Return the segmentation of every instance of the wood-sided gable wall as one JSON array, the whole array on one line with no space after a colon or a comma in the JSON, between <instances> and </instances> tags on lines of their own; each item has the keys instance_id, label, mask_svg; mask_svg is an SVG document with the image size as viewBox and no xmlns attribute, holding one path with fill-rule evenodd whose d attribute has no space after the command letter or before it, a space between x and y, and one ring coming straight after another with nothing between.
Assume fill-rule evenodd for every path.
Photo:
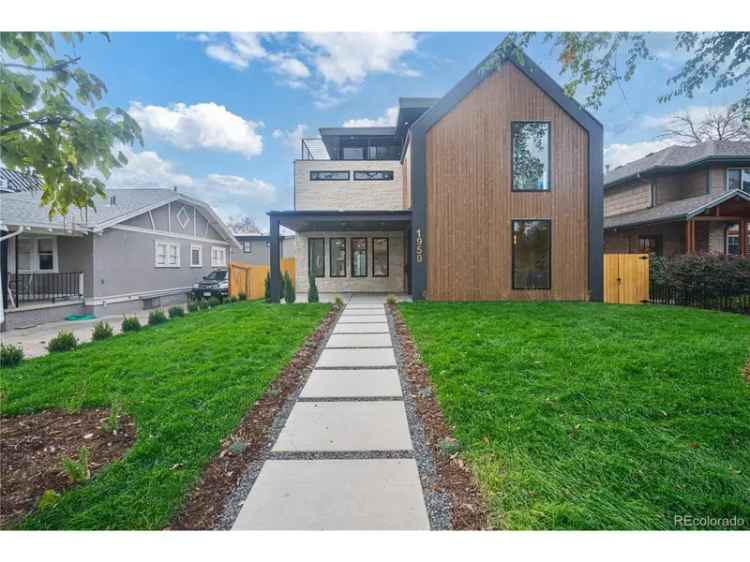
<instances>
[{"instance_id":1,"label":"wood-sided gable wall","mask_svg":"<svg viewBox=\"0 0 750 562\"><path fill-rule=\"evenodd\" d=\"M588 295L588 132L513 64L506 63L490 75L427 131L425 153L427 238L429 242L427 266L427 299L438 300L553 299L584 300ZM512 255L511 220L539 218L552 220L551 290L518 291L512 289ZM551 122L551 190L547 192L511 192L511 121L537 121Z\"/></svg>"}]
</instances>

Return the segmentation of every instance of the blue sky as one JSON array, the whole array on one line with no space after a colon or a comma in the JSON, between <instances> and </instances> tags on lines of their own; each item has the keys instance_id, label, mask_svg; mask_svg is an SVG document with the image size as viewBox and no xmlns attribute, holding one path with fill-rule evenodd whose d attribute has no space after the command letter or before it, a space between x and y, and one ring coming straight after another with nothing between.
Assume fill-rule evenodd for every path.
<instances>
[{"instance_id":1,"label":"blue sky","mask_svg":"<svg viewBox=\"0 0 750 562\"><path fill-rule=\"evenodd\" d=\"M350 124L389 124L399 96L441 96L502 40L503 33L380 33L376 34L222 33L113 33L109 44L103 37L90 35L75 49L84 67L101 77L110 89L104 103L128 109L144 129L145 147L128 151L129 167L117 171L108 182L111 187L174 186L210 202L225 219L245 215L254 218L263 229L267 228L266 210L292 207L292 161L299 153L300 136L317 136L317 127ZM733 102L740 89L711 94L705 90L691 100L681 99L660 105L655 98L666 90L665 81L680 66L682 55L671 50L671 34L649 34L655 61L643 64L632 81L610 91L602 107L593 113L605 124L605 162L616 165L665 147L668 141L656 139L665 120L672 112L688 109L695 113ZM556 80L564 82L550 45L537 41L530 46L527 53Z\"/></svg>"}]
</instances>

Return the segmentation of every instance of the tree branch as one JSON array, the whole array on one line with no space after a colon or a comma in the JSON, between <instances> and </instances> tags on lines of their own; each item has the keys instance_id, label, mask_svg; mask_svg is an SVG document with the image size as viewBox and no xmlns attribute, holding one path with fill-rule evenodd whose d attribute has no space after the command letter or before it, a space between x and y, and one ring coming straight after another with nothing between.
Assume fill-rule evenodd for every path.
<instances>
[{"instance_id":1,"label":"tree branch","mask_svg":"<svg viewBox=\"0 0 750 562\"><path fill-rule=\"evenodd\" d=\"M0 62L0 65L7 68L17 68L31 71L46 72L59 72L65 70L66 67L78 63L81 57L74 58L71 58L66 61L62 61L52 66L46 67L37 67L16 63L8 63Z\"/></svg>"},{"instance_id":2,"label":"tree branch","mask_svg":"<svg viewBox=\"0 0 750 562\"><path fill-rule=\"evenodd\" d=\"M35 125L56 127L66 121L75 122L75 118L71 118L62 116L50 117L52 116L46 116L35 120L25 121L4 127L0 131L0 136L21 130Z\"/></svg>"}]
</instances>

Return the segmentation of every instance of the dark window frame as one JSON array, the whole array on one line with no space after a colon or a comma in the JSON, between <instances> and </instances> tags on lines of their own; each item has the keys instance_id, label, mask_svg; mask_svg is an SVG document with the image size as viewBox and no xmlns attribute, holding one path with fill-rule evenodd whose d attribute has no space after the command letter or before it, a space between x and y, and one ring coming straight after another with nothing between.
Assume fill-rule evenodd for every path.
<instances>
[{"instance_id":1,"label":"dark window frame","mask_svg":"<svg viewBox=\"0 0 750 562\"><path fill-rule=\"evenodd\" d=\"M323 259L323 270L322 274L312 271L313 276L316 278L321 278L325 277L325 237L310 237L307 239L308 245L308 274L312 273L311 272L312 266L314 262L312 258L313 242L314 241L322 240L323 244L323 253L322 251Z\"/></svg>"},{"instance_id":2,"label":"dark window frame","mask_svg":"<svg viewBox=\"0 0 750 562\"><path fill-rule=\"evenodd\" d=\"M742 244L741 238L743 234L741 231L741 223L729 223L724 228L724 256L741 256L741 252ZM736 236L738 247L738 253L734 254L729 254L729 247L730 231L736 224L738 233Z\"/></svg>"},{"instance_id":3,"label":"dark window frame","mask_svg":"<svg viewBox=\"0 0 750 562\"><path fill-rule=\"evenodd\" d=\"M350 170L311 170L309 173L309 181L350 181L351 175ZM346 174L346 177L336 178L323 178L315 177L316 174L322 174L320 173L327 174L331 173L334 174Z\"/></svg>"},{"instance_id":4,"label":"dark window frame","mask_svg":"<svg viewBox=\"0 0 750 562\"><path fill-rule=\"evenodd\" d=\"M511 121L510 133L511 131L510 148L511 175L510 180L511 192L528 193L546 193L551 192L553 188L552 175L552 122L548 120L539 120L537 121L527 120L525 121ZM514 137L513 133L514 125L523 125L526 124L547 124L548 128L548 135L547 158L548 166L547 175L548 189L519 189L514 187L514 176L515 172L514 167Z\"/></svg>"},{"instance_id":5,"label":"dark window frame","mask_svg":"<svg viewBox=\"0 0 750 562\"><path fill-rule=\"evenodd\" d=\"M353 181L393 181L395 176L393 170L355 170L353 173ZM368 174L370 173L381 173L386 175L386 176L390 175L390 177L373 178L358 178L356 174Z\"/></svg>"},{"instance_id":6,"label":"dark window frame","mask_svg":"<svg viewBox=\"0 0 750 562\"><path fill-rule=\"evenodd\" d=\"M750 168L746 167L738 167L728 167L726 170L726 177L725 181L726 183L725 187L725 191L729 191L731 189L737 189L746 193L750 193L750 191L744 190L743 185L743 175L750 171ZM730 188L729 184L729 180L730 172L739 172L739 187L735 188Z\"/></svg>"},{"instance_id":7,"label":"dark window frame","mask_svg":"<svg viewBox=\"0 0 750 562\"><path fill-rule=\"evenodd\" d=\"M353 278L364 278L368 277L368 237L351 237L350 240L350 276ZM355 240L365 240L364 247L365 256L364 263L364 275L355 275L355 269L354 265L355 261L355 253L353 244Z\"/></svg>"},{"instance_id":8,"label":"dark window frame","mask_svg":"<svg viewBox=\"0 0 750 562\"><path fill-rule=\"evenodd\" d=\"M340 237L329 238L329 277L334 278L343 278L347 277L347 247L346 238ZM335 263L333 251L333 245L334 241L343 241L344 255L344 274L342 275L334 274L334 263Z\"/></svg>"},{"instance_id":9,"label":"dark window frame","mask_svg":"<svg viewBox=\"0 0 750 562\"><path fill-rule=\"evenodd\" d=\"M512 290L527 291L531 291L544 290L551 291L553 283L552 256L553 243L552 228L552 220L543 218L525 218L523 219L511 219L511 257L512 261L511 274L511 286ZM548 287L535 287L531 288L525 287L517 287L515 281L515 271L516 265L515 246L513 239L515 232L514 225L518 222L545 222L549 224L549 250L547 264L549 274Z\"/></svg>"},{"instance_id":10,"label":"dark window frame","mask_svg":"<svg viewBox=\"0 0 750 562\"><path fill-rule=\"evenodd\" d=\"M641 253L645 251L643 247L642 241L646 239L653 240L655 241L655 247L654 252L656 256L662 256L662 241L663 237L659 234L647 234L643 235L639 235L638 240L638 248Z\"/></svg>"},{"instance_id":11,"label":"dark window frame","mask_svg":"<svg viewBox=\"0 0 750 562\"><path fill-rule=\"evenodd\" d=\"M389 277L390 244L389 237L374 237L371 239L372 247L372 278L385 278ZM376 254L375 253L375 240L385 240L386 244L385 265L385 274L382 275L376 274L375 261Z\"/></svg>"}]
</instances>

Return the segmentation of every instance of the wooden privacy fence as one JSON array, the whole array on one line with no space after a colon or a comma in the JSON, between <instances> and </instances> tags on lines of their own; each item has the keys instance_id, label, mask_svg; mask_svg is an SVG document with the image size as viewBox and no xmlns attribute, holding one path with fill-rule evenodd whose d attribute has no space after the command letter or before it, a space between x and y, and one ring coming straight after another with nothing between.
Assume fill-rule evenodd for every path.
<instances>
[{"instance_id":1,"label":"wooden privacy fence","mask_svg":"<svg viewBox=\"0 0 750 562\"><path fill-rule=\"evenodd\" d=\"M250 300L263 298L265 293L265 280L270 271L270 267L263 265L251 265L240 262L231 262L229 268L229 296L238 296L243 292ZM282 277L286 271L291 278L293 283L296 283L295 279L296 271L295 258L283 258L281 261L281 271Z\"/></svg>"},{"instance_id":2,"label":"wooden privacy fence","mask_svg":"<svg viewBox=\"0 0 750 562\"><path fill-rule=\"evenodd\" d=\"M634 304L647 303L649 299L649 254L604 254L604 301L608 303L627 304Z\"/></svg>"}]
</instances>

